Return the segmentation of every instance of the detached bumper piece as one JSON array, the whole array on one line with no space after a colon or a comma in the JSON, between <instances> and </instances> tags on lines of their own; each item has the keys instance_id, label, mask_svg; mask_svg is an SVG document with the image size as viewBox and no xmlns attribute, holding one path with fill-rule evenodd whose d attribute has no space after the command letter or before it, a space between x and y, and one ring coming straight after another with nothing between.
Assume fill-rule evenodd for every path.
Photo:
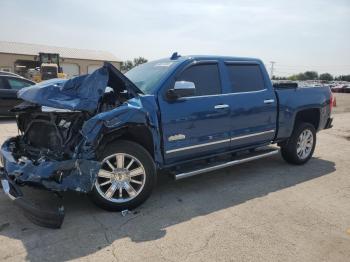
<instances>
[{"instance_id":1,"label":"detached bumper piece","mask_svg":"<svg viewBox=\"0 0 350 262\"><path fill-rule=\"evenodd\" d=\"M22 210L24 214L29 220L35 224L43 227L54 228L60 228L63 222L64 218L64 209L61 204L56 210L46 210L36 204L25 199L22 192L16 184L8 177L4 168L0 167L0 178L2 187L4 192L14 203L17 206Z\"/></svg>"},{"instance_id":2,"label":"detached bumper piece","mask_svg":"<svg viewBox=\"0 0 350 262\"><path fill-rule=\"evenodd\" d=\"M328 129L333 127L332 123L333 119L334 118L328 118L327 122L324 129Z\"/></svg>"}]
</instances>

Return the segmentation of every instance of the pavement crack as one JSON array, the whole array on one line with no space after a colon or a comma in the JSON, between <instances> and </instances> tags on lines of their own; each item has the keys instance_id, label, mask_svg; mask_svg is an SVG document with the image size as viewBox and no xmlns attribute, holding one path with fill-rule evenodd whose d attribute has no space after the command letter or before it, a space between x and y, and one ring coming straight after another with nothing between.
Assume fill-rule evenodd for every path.
<instances>
[{"instance_id":1,"label":"pavement crack","mask_svg":"<svg viewBox=\"0 0 350 262\"><path fill-rule=\"evenodd\" d=\"M118 229L122 229L122 227L126 225L133 220L139 217L141 215L138 215L134 216L126 220L126 221L119 225Z\"/></svg>"},{"instance_id":2,"label":"pavement crack","mask_svg":"<svg viewBox=\"0 0 350 262\"><path fill-rule=\"evenodd\" d=\"M92 217L97 224L99 224L99 225L103 230L104 235L106 242L110 245L112 243L108 236L108 227L106 227L94 214Z\"/></svg>"},{"instance_id":3,"label":"pavement crack","mask_svg":"<svg viewBox=\"0 0 350 262\"><path fill-rule=\"evenodd\" d=\"M165 261L173 262L177 262L179 260L173 260L169 258L166 257L163 253L163 248L160 246L156 244L155 243L155 247L159 249L160 253L160 255L159 253L161 259Z\"/></svg>"},{"instance_id":4,"label":"pavement crack","mask_svg":"<svg viewBox=\"0 0 350 262\"><path fill-rule=\"evenodd\" d=\"M199 248L196 250L190 251L188 254L188 258L191 254L192 255L199 253L208 248L210 241L216 236L216 232L214 232L211 234L207 237L206 237L204 245L203 245Z\"/></svg>"}]
</instances>

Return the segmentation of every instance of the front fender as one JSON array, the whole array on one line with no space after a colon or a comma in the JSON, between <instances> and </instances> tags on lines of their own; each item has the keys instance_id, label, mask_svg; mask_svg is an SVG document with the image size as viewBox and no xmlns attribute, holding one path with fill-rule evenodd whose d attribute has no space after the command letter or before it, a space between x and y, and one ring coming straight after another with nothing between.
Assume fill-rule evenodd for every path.
<instances>
[{"instance_id":1,"label":"front fender","mask_svg":"<svg viewBox=\"0 0 350 262\"><path fill-rule=\"evenodd\" d=\"M127 101L126 103L110 111L101 113L95 116L84 123L82 130L82 135L84 136L85 140L83 147L83 152L94 151L98 143L103 136L114 131L133 125L143 125L147 127L152 134L154 149L154 159L158 168L163 162L161 151L160 141L160 134L157 110L158 108L154 96L148 95L150 96L140 96Z\"/></svg>"}]
</instances>

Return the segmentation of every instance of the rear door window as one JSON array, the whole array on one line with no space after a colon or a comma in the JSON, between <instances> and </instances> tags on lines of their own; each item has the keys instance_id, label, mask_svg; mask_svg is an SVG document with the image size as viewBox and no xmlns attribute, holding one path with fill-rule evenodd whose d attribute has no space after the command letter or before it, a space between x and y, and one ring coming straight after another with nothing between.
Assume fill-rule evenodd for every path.
<instances>
[{"instance_id":1,"label":"rear door window","mask_svg":"<svg viewBox=\"0 0 350 262\"><path fill-rule=\"evenodd\" d=\"M231 89L233 93L242 92L248 92L257 91L265 89L263 77L259 65L255 64L226 64L226 69L227 67L230 83Z\"/></svg>"},{"instance_id":2,"label":"rear door window","mask_svg":"<svg viewBox=\"0 0 350 262\"><path fill-rule=\"evenodd\" d=\"M217 64L198 64L200 65L195 65L188 68L183 72L181 74L177 79L177 81L185 81L194 82L196 91L195 96L199 96L212 95L221 94L221 89L219 69Z\"/></svg>"},{"instance_id":3,"label":"rear door window","mask_svg":"<svg viewBox=\"0 0 350 262\"><path fill-rule=\"evenodd\" d=\"M33 85L28 81L23 80L19 79L13 78L8 78L8 83L11 89L13 89L18 90L28 86Z\"/></svg>"}]
</instances>

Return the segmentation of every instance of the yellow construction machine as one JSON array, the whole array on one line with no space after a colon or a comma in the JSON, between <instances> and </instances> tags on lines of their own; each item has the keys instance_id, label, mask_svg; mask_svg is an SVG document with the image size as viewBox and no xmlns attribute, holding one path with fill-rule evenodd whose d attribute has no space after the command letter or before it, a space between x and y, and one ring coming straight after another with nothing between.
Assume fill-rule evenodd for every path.
<instances>
[{"instance_id":1,"label":"yellow construction machine","mask_svg":"<svg viewBox=\"0 0 350 262\"><path fill-rule=\"evenodd\" d=\"M55 53L39 53L38 58L39 66L36 70L29 72L33 81L38 82L55 78L67 78L67 74L63 73L61 66L60 68L59 60L60 60L59 54Z\"/></svg>"}]
</instances>

